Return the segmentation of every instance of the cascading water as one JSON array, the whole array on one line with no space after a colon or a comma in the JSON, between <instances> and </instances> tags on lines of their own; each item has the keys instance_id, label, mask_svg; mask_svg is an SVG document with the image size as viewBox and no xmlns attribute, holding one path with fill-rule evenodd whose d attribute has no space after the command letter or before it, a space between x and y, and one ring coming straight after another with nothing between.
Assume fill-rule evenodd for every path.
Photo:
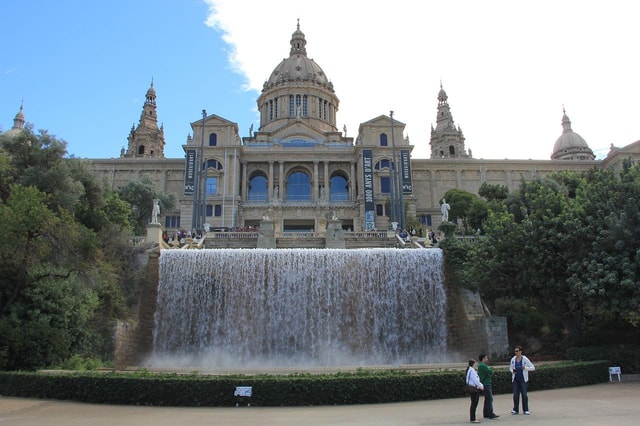
<instances>
[{"instance_id":1,"label":"cascading water","mask_svg":"<svg viewBox=\"0 0 640 426\"><path fill-rule=\"evenodd\" d=\"M443 285L442 250L356 249L215 249L211 250L163 250L160 259L160 275L154 333L154 358L158 364L166 363L229 368L255 366L267 367L412 364L438 362L446 350L446 297Z\"/></svg>"}]
</instances>

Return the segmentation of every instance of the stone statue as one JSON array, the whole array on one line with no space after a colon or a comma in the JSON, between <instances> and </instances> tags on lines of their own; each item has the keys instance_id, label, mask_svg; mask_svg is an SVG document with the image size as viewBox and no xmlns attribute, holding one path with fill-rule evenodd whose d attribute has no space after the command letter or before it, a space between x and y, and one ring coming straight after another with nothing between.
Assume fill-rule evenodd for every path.
<instances>
[{"instance_id":1,"label":"stone statue","mask_svg":"<svg viewBox=\"0 0 640 426\"><path fill-rule=\"evenodd\" d=\"M262 216L262 220L265 221L271 221L271 219L273 211L271 207L269 207L266 213Z\"/></svg>"},{"instance_id":2,"label":"stone statue","mask_svg":"<svg viewBox=\"0 0 640 426\"><path fill-rule=\"evenodd\" d=\"M441 208L442 218L442 222L447 222L448 220L450 205L446 203L446 199L443 199L442 201Z\"/></svg>"},{"instance_id":3,"label":"stone statue","mask_svg":"<svg viewBox=\"0 0 640 426\"><path fill-rule=\"evenodd\" d=\"M158 223L158 217L160 213L159 201L158 199L154 199L153 202L152 215L151 219L151 223Z\"/></svg>"},{"instance_id":4,"label":"stone statue","mask_svg":"<svg viewBox=\"0 0 640 426\"><path fill-rule=\"evenodd\" d=\"M279 201L279 187L280 186L276 185L273 190L273 199L277 201L278 199Z\"/></svg>"}]
</instances>

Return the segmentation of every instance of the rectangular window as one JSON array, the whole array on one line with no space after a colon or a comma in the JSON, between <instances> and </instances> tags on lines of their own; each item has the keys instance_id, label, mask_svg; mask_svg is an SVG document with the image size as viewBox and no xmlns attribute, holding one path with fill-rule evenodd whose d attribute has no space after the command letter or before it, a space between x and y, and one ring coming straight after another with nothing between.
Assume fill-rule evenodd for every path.
<instances>
[{"instance_id":1,"label":"rectangular window","mask_svg":"<svg viewBox=\"0 0 640 426\"><path fill-rule=\"evenodd\" d=\"M376 204L376 215L379 216L384 216L384 208L383 204Z\"/></svg>"},{"instance_id":2,"label":"rectangular window","mask_svg":"<svg viewBox=\"0 0 640 426\"><path fill-rule=\"evenodd\" d=\"M432 226L432 219L431 215L421 215L420 218L420 223L427 226Z\"/></svg>"},{"instance_id":3,"label":"rectangular window","mask_svg":"<svg viewBox=\"0 0 640 426\"><path fill-rule=\"evenodd\" d=\"M211 217L213 214L213 206L208 204L206 206L206 215L207 217Z\"/></svg>"},{"instance_id":4,"label":"rectangular window","mask_svg":"<svg viewBox=\"0 0 640 426\"><path fill-rule=\"evenodd\" d=\"M165 217L165 228L180 228L180 216L169 216L169 215Z\"/></svg>"},{"instance_id":5,"label":"rectangular window","mask_svg":"<svg viewBox=\"0 0 640 426\"><path fill-rule=\"evenodd\" d=\"M215 208L214 216L218 217L222 216L222 206L218 204L214 206Z\"/></svg>"},{"instance_id":6,"label":"rectangular window","mask_svg":"<svg viewBox=\"0 0 640 426\"><path fill-rule=\"evenodd\" d=\"M380 178L380 192L386 194L390 193L390 180L389 176L383 176L381 177Z\"/></svg>"},{"instance_id":7,"label":"rectangular window","mask_svg":"<svg viewBox=\"0 0 640 426\"><path fill-rule=\"evenodd\" d=\"M215 195L217 192L217 177L207 177L206 182L206 191L207 195Z\"/></svg>"}]
</instances>

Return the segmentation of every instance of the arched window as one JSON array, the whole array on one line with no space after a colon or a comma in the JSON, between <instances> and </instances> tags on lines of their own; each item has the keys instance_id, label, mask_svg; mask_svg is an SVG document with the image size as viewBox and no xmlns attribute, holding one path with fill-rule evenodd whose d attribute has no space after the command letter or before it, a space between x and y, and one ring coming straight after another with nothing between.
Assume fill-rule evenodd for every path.
<instances>
[{"instance_id":1,"label":"arched window","mask_svg":"<svg viewBox=\"0 0 640 426\"><path fill-rule=\"evenodd\" d=\"M292 201L311 201L311 189L310 178L306 173L298 171L300 172L294 172L289 175L287 181L287 200Z\"/></svg>"},{"instance_id":2,"label":"arched window","mask_svg":"<svg viewBox=\"0 0 640 426\"><path fill-rule=\"evenodd\" d=\"M140 145L138 148L138 155L144 155L145 151L145 147L144 145Z\"/></svg>"},{"instance_id":3,"label":"arched window","mask_svg":"<svg viewBox=\"0 0 640 426\"><path fill-rule=\"evenodd\" d=\"M455 148L452 144L450 147L449 145L449 153L451 156L455 156Z\"/></svg>"},{"instance_id":4,"label":"arched window","mask_svg":"<svg viewBox=\"0 0 640 426\"><path fill-rule=\"evenodd\" d=\"M383 134L380 134L380 146L388 146L388 141L387 136L385 133L381 133Z\"/></svg>"},{"instance_id":5,"label":"arched window","mask_svg":"<svg viewBox=\"0 0 640 426\"><path fill-rule=\"evenodd\" d=\"M340 175L334 175L330 180L330 201L349 201L349 194L348 183L346 178Z\"/></svg>"},{"instance_id":6,"label":"arched window","mask_svg":"<svg viewBox=\"0 0 640 426\"><path fill-rule=\"evenodd\" d=\"M208 159L206 163L206 169L213 169L221 171L223 168L222 164L218 161L214 159Z\"/></svg>"},{"instance_id":7,"label":"arched window","mask_svg":"<svg viewBox=\"0 0 640 426\"><path fill-rule=\"evenodd\" d=\"M217 134L215 133L211 133L209 136L209 146L217 146Z\"/></svg>"},{"instance_id":8,"label":"arched window","mask_svg":"<svg viewBox=\"0 0 640 426\"><path fill-rule=\"evenodd\" d=\"M391 169L391 161L387 159L382 159L375 164L375 170L381 170L387 168L387 169Z\"/></svg>"},{"instance_id":9,"label":"arched window","mask_svg":"<svg viewBox=\"0 0 640 426\"><path fill-rule=\"evenodd\" d=\"M267 184L267 180L266 176L262 175L254 175L249 182L248 201L266 201L268 198Z\"/></svg>"}]
</instances>

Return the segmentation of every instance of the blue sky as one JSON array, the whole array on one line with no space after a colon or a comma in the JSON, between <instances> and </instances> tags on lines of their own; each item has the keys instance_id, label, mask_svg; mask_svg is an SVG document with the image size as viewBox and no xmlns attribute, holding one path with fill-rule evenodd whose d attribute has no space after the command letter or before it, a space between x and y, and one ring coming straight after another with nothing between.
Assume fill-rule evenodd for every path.
<instances>
[{"instance_id":1,"label":"blue sky","mask_svg":"<svg viewBox=\"0 0 640 426\"><path fill-rule=\"evenodd\" d=\"M183 157L182 146L191 130L190 123L199 119L203 108L236 122L248 129L255 110L256 92L242 89L247 78L231 70L228 58L228 46L223 42L219 32L205 25L208 7L201 0L145 0L100 2L73 0L29 0L1 5L3 21L12 23L0 29L0 122L4 131L9 129L23 99L26 121L67 141L69 153L81 157L106 158L119 156L121 147L127 145L127 137L132 125L138 123L147 91L153 78L156 91L159 122L164 123L166 143L165 155L169 157Z\"/></svg>"},{"instance_id":2,"label":"blue sky","mask_svg":"<svg viewBox=\"0 0 640 426\"><path fill-rule=\"evenodd\" d=\"M555 140L560 136L563 105L576 132L582 136L601 159L612 145L623 146L640 139L640 88L637 25L640 3L621 0L600 1L580 0L517 2L506 0L396 1L391 4L381 0L328 0L318 3L283 0L118 0L95 2L79 0L24 0L0 3L0 127L7 131L23 100L26 121L67 141L69 153L79 157L98 158L118 157L133 124L138 123L146 91L153 79L156 90L159 122L164 123L167 157L181 157L191 123L200 119L202 109L239 124L241 136L248 136L250 125L259 128L255 102L264 81L289 51L289 41L298 19L307 39L307 54L318 63L333 82L339 99L338 128L348 127L348 136L356 136L359 124L393 110L396 119L406 124L405 134L415 146L414 157L428 158L430 126L435 122L440 81L447 92L454 119L464 132L467 146L476 158L549 159Z\"/></svg>"}]
</instances>

